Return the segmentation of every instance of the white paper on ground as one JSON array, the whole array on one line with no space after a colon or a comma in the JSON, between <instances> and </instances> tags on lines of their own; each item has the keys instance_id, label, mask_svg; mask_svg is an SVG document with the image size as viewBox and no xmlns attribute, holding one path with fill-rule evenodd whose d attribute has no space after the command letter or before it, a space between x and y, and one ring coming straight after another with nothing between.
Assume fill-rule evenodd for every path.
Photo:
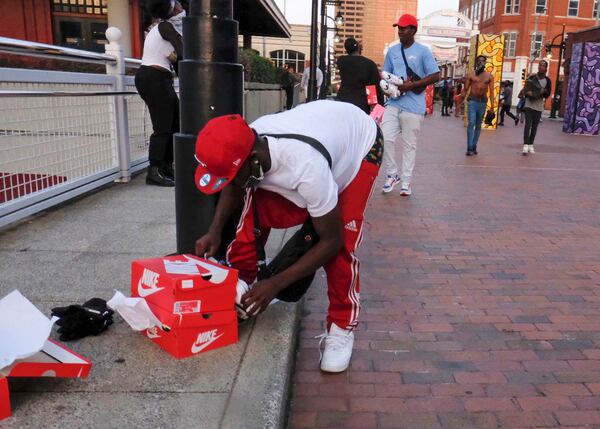
<instances>
[{"instance_id":1,"label":"white paper on ground","mask_svg":"<svg viewBox=\"0 0 600 429\"><path fill-rule=\"evenodd\" d=\"M155 326L162 327L162 323L152 312L144 298L137 298L127 297L117 290L114 295L107 303L108 306L119 313L128 324L136 331L141 331Z\"/></svg>"},{"instance_id":2,"label":"white paper on ground","mask_svg":"<svg viewBox=\"0 0 600 429\"><path fill-rule=\"evenodd\" d=\"M22 359L30 356L41 350L50 334L52 326L58 318L49 319L25 297L16 290L0 300L0 370L10 365L17 359Z\"/></svg>"}]
</instances>

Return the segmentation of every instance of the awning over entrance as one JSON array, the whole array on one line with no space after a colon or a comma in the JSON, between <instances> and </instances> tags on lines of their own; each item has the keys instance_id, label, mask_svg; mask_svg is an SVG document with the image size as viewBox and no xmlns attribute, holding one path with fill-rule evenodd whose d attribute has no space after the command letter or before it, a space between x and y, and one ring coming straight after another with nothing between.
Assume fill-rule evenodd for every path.
<instances>
[{"instance_id":1,"label":"awning over entrance","mask_svg":"<svg viewBox=\"0 0 600 429\"><path fill-rule=\"evenodd\" d=\"M288 38L291 36L291 27L277 6L274 0L236 0L234 3L234 19L239 22L239 31L241 35L262 36L266 36Z\"/></svg>"}]
</instances>

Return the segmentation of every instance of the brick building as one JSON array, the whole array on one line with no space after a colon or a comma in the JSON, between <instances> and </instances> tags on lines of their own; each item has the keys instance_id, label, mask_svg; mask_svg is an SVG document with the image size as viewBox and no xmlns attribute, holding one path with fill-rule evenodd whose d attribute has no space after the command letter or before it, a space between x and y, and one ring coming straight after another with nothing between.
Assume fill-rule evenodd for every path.
<instances>
[{"instance_id":1,"label":"brick building","mask_svg":"<svg viewBox=\"0 0 600 429\"><path fill-rule=\"evenodd\" d=\"M393 0L344 0L336 9L336 13L340 12L344 18L344 24L339 30L341 41L335 44L335 56L344 55L343 41L348 37L353 37L362 42L364 56L371 59L378 64L383 65L385 46L397 39L397 32L393 25L402 14L409 13L416 16L418 0L407 0L403 1Z\"/></svg>"},{"instance_id":2,"label":"brick building","mask_svg":"<svg viewBox=\"0 0 600 429\"><path fill-rule=\"evenodd\" d=\"M537 62L543 58L549 61L549 76L555 85L556 81L559 53L557 48L552 49L552 58L548 57L545 45L553 40L558 45L561 39L560 35L565 24L565 33L577 31L594 26L596 22L599 0L459 0L459 11L473 19L479 20L480 32L486 34L504 34L505 40L503 79L514 81L513 101L516 102L516 97L521 87L521 71L526 68L526 73L537 71ZM464 58L467 49L464 47L458 58ZM533 64L530 64L530 58L534 58ZM562 80L563 72L561 67L560 75Z\"/></svg>"}]
</instances>

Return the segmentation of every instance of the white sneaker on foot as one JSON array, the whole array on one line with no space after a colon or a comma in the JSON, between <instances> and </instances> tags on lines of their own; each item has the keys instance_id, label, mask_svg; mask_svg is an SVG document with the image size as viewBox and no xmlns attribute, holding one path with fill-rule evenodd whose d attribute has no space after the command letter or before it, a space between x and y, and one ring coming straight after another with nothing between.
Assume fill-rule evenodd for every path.
<instances>
[{"instance_id":1,"label":"white sneaker on foot","mask_svg":"<svg viewBox=\"0 0 600 429\"><path fill-rule=\"evenodd\" d=\"M316 338L321 338L320 347L323 340L325 341L325 347L320 359L320 369L325 372L330 372L337 373L345 371L349 365L352 353L354 339L354 335L352 331L346 330L339 327L334 323L332 323L328 333L324 333Z\"/></svg>"},{"instance_id":2,"label":"white sneaker on foot","mask_svg":"<svg viewBox=\"0 0 600 429\"><path fill-rule=\"evenodd\" d=\"M398 183L400 183L400 179L398 175L387 175L386 180L382 189L382 193L387 193L391 192Z\"/></svg>"},{"instance_id":3,"label":"white sneaker on foot","mask_svg":"<svg viewBox=\"0 0 600 429\"><path fill-rule=\"evenodd\" d=\"M401 189L400 191L400 195L405 196L410 196L412 193L411 187L409 183L402 183Z\"/></svg>"},{"instance_id":4,"label":"white sneaker on foot","mask_svg":"<svg viewBox=\"0 0 600 429\"><path fill-rule=\"evenodd\" d=\"M535 154L534 146L533 145L529 145L529 153L531 154Z\"/></svg>"},{"instance_id":5,"label":"white sneaker on foot","mask_svg":"<svg viewBox=\"0 0 600 429\"><path fill-rule=\"evenodd\" d=\"M522 152L523 155L527 155L529 152L529 145L523 145Z\"/></svg>"}]
</instances>

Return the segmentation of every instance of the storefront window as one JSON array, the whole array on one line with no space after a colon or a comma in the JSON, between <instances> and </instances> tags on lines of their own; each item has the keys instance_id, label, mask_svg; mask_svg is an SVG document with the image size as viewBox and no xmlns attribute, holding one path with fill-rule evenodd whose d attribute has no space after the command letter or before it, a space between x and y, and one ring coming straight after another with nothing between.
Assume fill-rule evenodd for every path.
<instances>
[{"instance_id":1,"label":"storefront window","mask_svg":"<svg viewBox=\"0 0 600 429\"><path fill-rule=\"evenodd\" d=\"M107 42L105 36L105 32L107 28L107 16L108 0L51 0L52 8L54 35L55 43L59 45L73 48L100 52L104 52L104 46Z\"/></svg>"}]
</instances>

